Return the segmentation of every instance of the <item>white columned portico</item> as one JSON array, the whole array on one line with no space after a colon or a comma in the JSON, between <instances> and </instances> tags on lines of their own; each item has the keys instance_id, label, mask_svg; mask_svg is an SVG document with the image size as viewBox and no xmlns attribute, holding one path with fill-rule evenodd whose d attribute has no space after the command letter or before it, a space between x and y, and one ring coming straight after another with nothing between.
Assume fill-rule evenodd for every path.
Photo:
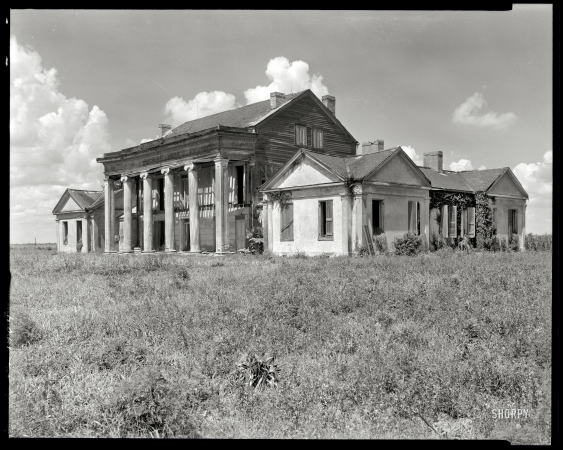
<instances>
[{"instance_id":1,"label":"white columned portico","mask_svg":"<svg viewBox=\"0 0 563 450\"><path fill-rule=\"evenodd\" d=\"M115 235L114 231L115 225L115 215L114 192L114 181L109 177L104 180L105 208L105 248L104 253L108 254L117 252L114 249L115 245L114 244Z\"/></svg>"},{"instance_id":2,"label":"white columned portico","mask_svg":"<svg viewBox=\"0 0 563 450\"><path fill-rule=\"evenodd\" d=\"M184 166L184 170L188 172L188 189L189 219L190 249L190 253L200 253L199 216L198 187L198 166L192 163Z\"/></svg>"},{"instance_id":3,"label":"white columned portico","mask_svg":"<svg viewBox=\"0 0 563 450\"><path fill-rule=\"evenodd\" d=\"M153 232L152 189L153 179L149 173L145 172L140 175L143 180L143 247L143 253L154 253L153 244Z\"/></svg>"},{"instance_id":4,"label":"white columned portico","mask_svg":"<svg viewBox=\"0 0 563 450\"><path fill-rule=\"evenodd\" d=\"M165 175L164 198L165 196L165 252L176 252L175 248L174 205L174 174L168 167L162 169L161 173Z\"/></svg>"},{"instance_id":5,"label":"white columned portico","mask_svg":"<svg viewBox=\"0 0 563 450\"><path fill-rule=\"evenodd\" d=\"M124 208L123 219L123 244L121 253L132 253L132 201L133 179L127 176L122 176L121 180L123 188L123 202Z\"/></svg>"},{"instance_id":6,"label":"white columned portico","mask_svg":"<svg viewBox=\"0 0 563 450\"><path fill-rule=\"evenodd\" d=\"M218 158L214 159L215 167L215 222L216 230L216 253L227 253L229 248L228 235L228 217L228 172L227 168L229 159Z\"/></svg>"}]
</instances>

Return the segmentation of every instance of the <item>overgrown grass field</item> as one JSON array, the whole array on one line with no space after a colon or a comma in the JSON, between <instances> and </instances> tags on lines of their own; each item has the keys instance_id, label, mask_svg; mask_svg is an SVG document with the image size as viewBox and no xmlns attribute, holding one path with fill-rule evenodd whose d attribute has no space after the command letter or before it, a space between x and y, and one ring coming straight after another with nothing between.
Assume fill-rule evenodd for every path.
<instances>
[{"instance_id":1,"label":"overgrown grass field","mask_svg":"<svg viewBox=\"0 0 563 450\"><path fill-rule=\"evenodd\" d=\"M501 253L440 252L413 257L383 256L372 258L299 258L236 255L221 256L58 254L52 246L11 248L9 395L9 432L10 436L269 438L464 438L502 438L517 443L551 443L551 377L552 277L551 252ZM246 354L255 355L268 367L278 366L277 379L255 388L238 364ZM493 416L493 409L528 409L528 418L498 419Z\"/></svg>"}]
</instances>

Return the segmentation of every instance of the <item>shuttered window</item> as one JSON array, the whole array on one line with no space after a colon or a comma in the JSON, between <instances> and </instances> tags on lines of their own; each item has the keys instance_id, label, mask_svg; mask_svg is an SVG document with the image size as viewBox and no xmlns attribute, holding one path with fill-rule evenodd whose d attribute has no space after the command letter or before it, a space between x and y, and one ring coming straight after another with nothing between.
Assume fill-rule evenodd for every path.
<instances>
[{"instance_id":1,"label":"shuttered window","mask_svg":"<svg viewBox=\"0 0 563 450\"><path fill-rule=\"evenodd\" d=\"M417 235L419 234L419 203L415 201L408 201L408 231Z\"/></svg>"},{"instance_id":2,"label":"shuttered window","mask_svg":"<svg viewBox=\"0 0 563 450\"><path fill-rule=\"evenodd\" d=\"M290 203L281 208L280 214L281 218L280 237L280 241L293 241L293 205L294 204Z\"/></svg>"},{"instance_id":3,"label":"shuttered window","mask_svg":"<svg viewBox=\"0 0 563 450\"><path fill-rule=\"evenodd\" d=\"M324 240L333 240L333 200L327 200L325 201L319 201L319 239Z\"/></svg>"},{"instance_id":4,"label":"shuttered window","mask_svg":"<svg viewBox=\"0 0 563 450\"><path fill-rule=\"evenodd\" d=\"M67 221L63 221L63 243L64 245L68 245L68 223Z\"/></svg>"},{"instance_id":5,"label":"shuttered window","mask_svg":"<svg viewBox=\"0 0 563 450\"><path fill-rule=\"evenodd\" d=\"M515 209L509 209L508 212L508 230L509 238L510 238L512 234L517 234L518 232L517 219L517 210Z\"/></svg>"},{"instance_id":6,"label":"shuttered window","mask_svg":"<svg viewBox=\"0 0 563 450\"><path fill-rule=\"evenodd\" d=\"M448 205L443 205L442 208L442 212L441 216L442 222L442 236L445 238L449 237L448 232L448 216L449 210Z\"/></svg>"},{"instance_id":7,"label":"shuttered window","mask_svg":"<svg viewBox=\"0 0 563 450\"><path fill-rule=\"evenodd\" d=\"M297 146L307 147L307 130L306 126L300 125L295 125L295 142Z\"/></svg>"},{"instance_id":8,"label":"shuttered window","mask_svg":"<svg viewBox=\"0 0 563 450\"><path fill-rule=\"evenodd\" d=\"M467 220L466 224L467 233L468 237L473 238L475 237L475 207L469 207L467 210Z\"/></svg>"},{"instance_id":9,"label":"shuttered window","mask_svg":"<svg viewBox=\"0 0 563 450\"><path fill-rule=\"evenodd\" d=\"M313 148L323 149L323 129L319 128L313 128L312 133Z\"/></svg>"},{"instance_id":10,"label":"shuttered window","mask_svg":"<svg viewBox=\"0 0 563 450\"><path fill-rule=\"evenodd\" d=\"M448 226L449 224L448 232L448 236L451 237L457 237L457 207L455 206L451 206L447 209L449 209L448 216Z\"/></svg>"}]
</instances>

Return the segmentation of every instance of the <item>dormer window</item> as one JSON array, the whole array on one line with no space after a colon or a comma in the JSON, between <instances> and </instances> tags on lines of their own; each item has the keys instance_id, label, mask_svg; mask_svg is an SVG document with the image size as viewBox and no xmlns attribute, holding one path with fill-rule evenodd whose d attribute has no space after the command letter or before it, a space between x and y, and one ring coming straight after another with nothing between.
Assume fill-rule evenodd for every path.
<instances>
[{"instance_id":1,"label":"dormer window","mask_svg":"<svg viewBox=\"0 0 563 450\"><path fill-rule=\"evenodd\" d=\"M313 148L320 149L324 148L323 147L323 129L321 128L313 128L312 132Z\"/></svg>"},{"instance_id":2,"label":"dormer window","mask_svg":"<svg viewBox=\"0 0 563 450\"><path fill-rule=\"evenodd\" d=\"M296 123L295 128L295 142L296 146L305 147L307 147L307 127L303 125L297 125Z\"/></svg>"}]
</instances>

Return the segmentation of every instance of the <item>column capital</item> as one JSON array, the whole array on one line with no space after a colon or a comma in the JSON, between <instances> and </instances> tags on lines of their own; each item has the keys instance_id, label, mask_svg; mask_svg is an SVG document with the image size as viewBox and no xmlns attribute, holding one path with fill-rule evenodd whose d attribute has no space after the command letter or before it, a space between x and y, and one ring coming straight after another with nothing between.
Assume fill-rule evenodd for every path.
<instances>
[{"instance_id":1,"label":"column capital","mask_svg":"<svg viewBox=\"0 0 563 450\"><path fill-rule=\"evenodd\" d=\"M219 156L215 158L214 159L215 167L219 167L219 166L223 167L227 167L228 163L229 163L229 159L222 158Z\"/></svg>"},{"instance_id":2,"label":"column capital","mask_svg":"<svg viewBox=\"0 0 563 450\"><path fill-rule=\"evenodd\" d=\"M141 172L140 174L140 178L142 179L146 179L149 178L149 173L147 172Z\"/></svg>"},{"instance_id":3,"label":"column capital","mask_svg":"<svg viewBox=\"0 0 563 450\"><path fill-rule=\"evenodd\" d=\"M254 156L251 156L248 162L249 166L255 166L256 161Z\"/></svg>"},{"instance_id":4,"label":"column capital","mask_svg":"<svg viewBox=\"0 0 563 450\"><path fill-rule=\"evenodd\" d=\"M363 193L363 188L361 184L354 184L351 189L354 196L361 196Z\"/></svg>"},{"instance_id":5,"label":"column capital","mask_svg":"<svg viewBox=\"0 0 563 450\"><path fill-rule=\"evenodd\" d=\"M128 181L131 177L127 175L122 175L120 179L122 183L124 183Z\"/></svg>"},{"instance_id":6,"label":"column capital","mask_svg":"<svg viewBox=\"0 0 563 450\"><path fill-rule=\"evenodd\" d=\"M199 169L199 166L198 166L194 163L191 162L184 165L184 171L195 171Z\"/></svg>"},{"instance_id":7,"label":"column capital","mask_svg":"<svg viewBox=\"0 0 563 450\"><path fill-rule=\"evenodd\" d=\"M170 173L170 167L164 167L166 168L162 168L161 171L162 174L166 175Z\"/></svg>"}]
</instances>

